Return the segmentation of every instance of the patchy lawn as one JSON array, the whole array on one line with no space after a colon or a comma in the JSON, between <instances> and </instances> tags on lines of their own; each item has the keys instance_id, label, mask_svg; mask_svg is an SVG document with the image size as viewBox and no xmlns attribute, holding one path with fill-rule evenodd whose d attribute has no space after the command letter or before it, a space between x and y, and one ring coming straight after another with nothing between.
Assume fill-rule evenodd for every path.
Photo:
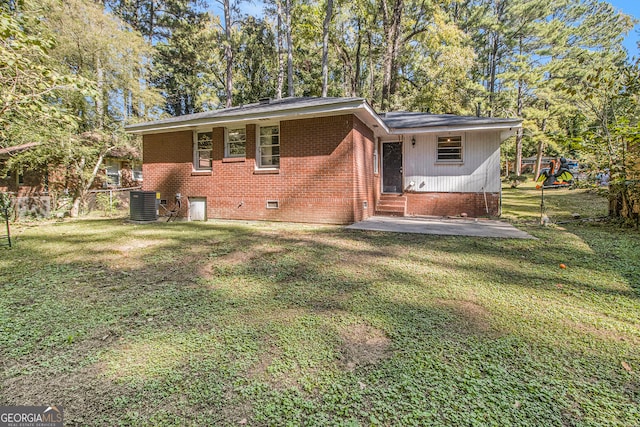
<instances>
[{"instance_id":1,"label":"patchy lawn","mask_svg":"<svg viewBox=\"0 0 640 427\"><path fill-rule=\"evenodd\" d=\"M514 240L427 236L345 231L342 227L234 222L130 224L122 220L86 220L15 226L16 247L0 252L0 405L63 404L67 425L585 425L638 425L640 414L640 237L637 231L600 224L579 223L541 228L535 224L539 214L539 193L527 187L505 191L505 215L539 240ZM606 209L606 200L587 192L574 192L565 211ZM548 203L567 204L565 193L550 193Z\"/></svg>"}]
</instances>

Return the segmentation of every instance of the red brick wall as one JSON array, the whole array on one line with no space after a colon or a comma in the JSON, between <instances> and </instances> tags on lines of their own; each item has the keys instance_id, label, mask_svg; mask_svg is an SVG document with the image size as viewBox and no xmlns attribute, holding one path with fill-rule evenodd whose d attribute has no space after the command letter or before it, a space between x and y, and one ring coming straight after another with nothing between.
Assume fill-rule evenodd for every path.
<instances>
[{"instance_id":1,"label":"red brick wall","mask_svg":"<svg viewBox=\"0 0 640 427\"><path fill-rule=\"evenodd\" d=\"M224 128L213 128L213 167L211 172L192 172L192 131L144 135L143 190L161 191L161 197L171 202L178 191L184 197L207 197L207 216L211 218L268 220L325 223L350 223L366 215L362 210L362 200L368 200L369 212L373 211L375 192L368 178L372 173L372 160L366 161L367 157L371 158L373 149L371 132L352 115L283 121L280 124L280 168L277 173L263 173L256 169L256 125L247 125L246 159L224 159ZM280 209L266 209L266 200L278 200ZM354 165L364 160L364 166L357 170Z\"/></svg>"},{"instance_id":2,"label":"red brick wall","mask_svg":"<svg viewBox=\"0 0 640 427\"><path fill-rule=\"evenodd\" d=\"M430 193L407 193L403 194L407 197L407 215L413 216L417 215L434 216L459 216L464 212L470 217L483 217L487 216L486 206L488 205L490 216L497 216L499 212L500 197L499 193L486 193L487 204L485 205L485 199L483 193L453 193L434 192Z\"/></svg>"},{"instance_id":3,"label":"red brick wall","mask_svg":"<svg viewBox=\"0 0 640 427\"><path fill-rule=\"evenodd\" d=\"M370 129L356 117L354 117L353 138L354 162L354 222L363 220L374 214L377 193L375 183L375 179L373 171L373 155L375 138L372 130ZM363 206L366 201L367 207Z\"/></svg>"},{"instance_id":4,"label":"red brick wall","mask_svg":"<svg viewBox=\"0 0 640 427\"><path fill-rule=\"evenodd\" d=\"M187 189L192 189L194 178L202 177L191 177L192 169L192 151L193 139L191 130L172 133L145 135L143 139L143 191L160 191L162 198L172 202L176 193L186 193Z\"/></svg>"},{"instance_id":5,"label":"red brick wall","mask_svg":"<svg viewBox=\"0 0 640 427\"><path fill-rule=\"evenodd\" d=\"M23 173L23 184L18 185L17 178L14 171L11 172L9 177L3 176L0 180L0 192L9 192L14 193L19 196L24 196L37 195L42 193L46 193L45 181L45 177L47 173L45 169L43 169L38 171L28 170Z\"/></svg>"}]
</instances>

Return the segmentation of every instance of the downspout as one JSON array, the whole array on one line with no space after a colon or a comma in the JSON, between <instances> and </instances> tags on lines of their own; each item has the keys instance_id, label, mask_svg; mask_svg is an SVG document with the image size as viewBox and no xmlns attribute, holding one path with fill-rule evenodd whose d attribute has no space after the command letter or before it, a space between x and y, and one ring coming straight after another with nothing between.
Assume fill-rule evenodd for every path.
<instances>
[{"instance_id":1,"label":"downspout","mask_svg":"<svg viewBox=\"0 0 640 427\"><path fill-rule=\"evenodd\" d=\"M490 216L489 211L487 198L486 193L486 187L488 179L488 171L485 167L485 182L482 188L485 206L486 213L489 218Z\"/></svg>"}]
</instances>

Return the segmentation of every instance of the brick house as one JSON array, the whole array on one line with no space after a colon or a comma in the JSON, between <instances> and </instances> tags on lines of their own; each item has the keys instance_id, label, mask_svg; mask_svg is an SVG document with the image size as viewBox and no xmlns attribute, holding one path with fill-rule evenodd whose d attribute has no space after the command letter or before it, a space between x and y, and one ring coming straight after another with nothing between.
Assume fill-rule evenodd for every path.
<instances>
[{"instance_id":1,"label":"brick house","mask_svg":"<svg viewBox=\"0 0 640 427\"><path fill-rule=\"evenodd\" d=\"M18 171L8 171L5 176L0 177L0 192L8 192L13 193L20 197L46 195L52 190L63 192L67 185L65 174L62 170L50 167L44 167L39 169L26 169ZM130 148L119 148L114 150L104 159L102 168L94 183L93 188L123 188L140 186L142 182L141 156L138 150ZM36 147L39 143L29 143L21 145L0 149L0 171L4 166L6 161L12 156Z\"/></svg>"},{"instance_id":2,"label":"brick house","mask_svg":"<svg viewBox=\"0 0 640 427\"><path fill-rule=\"evenodd\" d=\"M500 210L500 143L522 125L520 120L400 112L377 114L363 98L287 98L279 100L264 100L259 103L188 115L127 126L127 132L143 135L143 190L159 192L163 203L171 204L177 194L186 202L181 215L191 220L204 220L208 218L285 221L319 223L352 223L376 214L456 216L465 213L470 216L498 215Z\"/></svg>"},{"instance_id":3,"label":"brick house","mask_svg":"<svg viewBox=\"0 0 640 427\"><path fill-rule=\"evenodd\" d=\"M0 192L7 192L13 194L16 199L16 213L21 216L30 215L39 217L48 216L53 208L55 209L60 197L67 193L70 186L73 182L61 167L45 166L36 169L28 168L13 170L8 170L4 176L0 176ZM141 156L138 150L131 148L119 148L114 150L104 160L102 168L93 183L92 189L117 189L135 187L139 187L142 182ZM40 144L35 142L0 149L0 170L4 170L7 162L11 157L35 148ZM128 194L121 196L123 203L128 203ZM95 205L95 197L89 201L90 205Z\"/></svg>"}]
</instances>

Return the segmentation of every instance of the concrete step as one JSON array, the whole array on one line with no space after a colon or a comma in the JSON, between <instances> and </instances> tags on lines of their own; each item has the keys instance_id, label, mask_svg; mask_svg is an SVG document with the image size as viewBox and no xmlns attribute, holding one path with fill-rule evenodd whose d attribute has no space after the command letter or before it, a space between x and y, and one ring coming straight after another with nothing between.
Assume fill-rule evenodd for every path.
<instances>
[{"instance_id":1,"label":"concrete step","mask_svg":"<svg viewBox=\"0 0 640 427\"><path fill-rule=\"evenodd\" d=\"M376 209L375 214L377 216L390 216L403 217L405 216L405 212L403 209L402 211L396 210L382 210Z\"/></svg>"},{"instance_id":2,"label":"concrete step","mask_svg":"<svg viewBox=\"0 0 640 427\"><path fill-rule=\"evenodd\" d=\"M399 195L381 195L381 197L376 205L375 214L383 216L405 216L406 212L406 205L407 201L405 196Z\"/></svg>"},{"instance_id":3,"label":"concrete step","mask_svg":"<svg viewBox=\"0 0 640 427\"><path fill-rule=\"evenodd\" d=\"M404 209L406 206L406 201L398 200L393 201L391 200L382 200L378 202L377 206L380 207L400 208Z\"/></svg>"}]
</instances>

